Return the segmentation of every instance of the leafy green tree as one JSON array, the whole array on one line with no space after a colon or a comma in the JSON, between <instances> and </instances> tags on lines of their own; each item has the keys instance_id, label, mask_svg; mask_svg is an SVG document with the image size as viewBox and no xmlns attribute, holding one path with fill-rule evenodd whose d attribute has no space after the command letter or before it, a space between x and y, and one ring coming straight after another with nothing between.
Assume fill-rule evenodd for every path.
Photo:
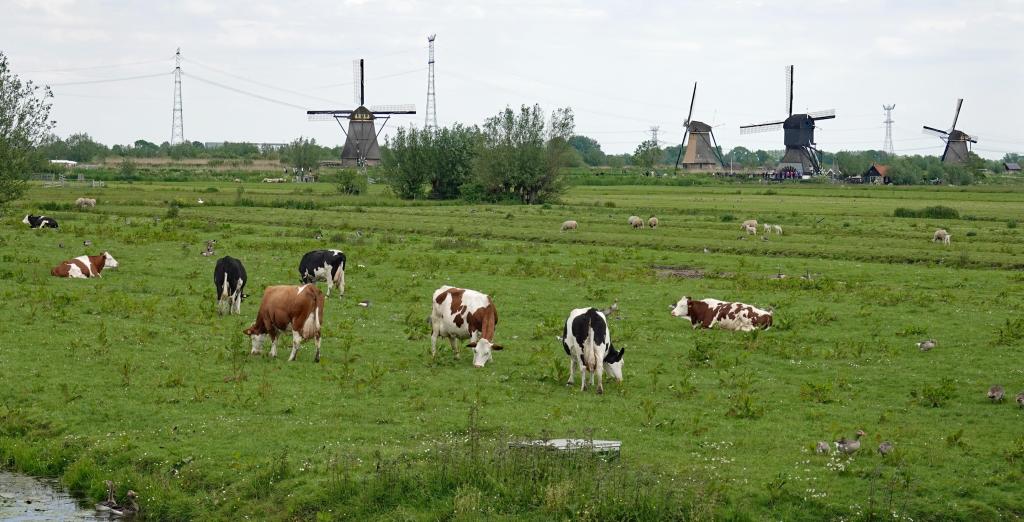
<instances>
[{"instance_id":1,"label":"leafy green tree","mask_svg":"<svg viewBox=\"0 0 1024 522\"><path fill-rule=\"evenodd\" d=\"M574 115L569 107L553 111L550 123L546 122L540 105L524 106L517 112L508 107L502 112L486 121L483 127L483 143L476 165L474 179L469 189L473 196L493 201L513 200L528 204L556 201L566 187L560 171L571 157L572 146L568 143L574 132Z\"/></svg>"},{"instance_id":2,"label":"leafy green tree","mask_svg":"<svg viewBox=\"0 0 1024 522\"><path fill-rule=\"evenodd\" d=\"M281 152L282 160L297 169L301 168L307 171L311 170L318 166L323 154L322 148L317 145L315 139L311 139L299 137L283 148Z\"/></svg>"},{"instance_id":3,"label":"leafy green tree","mask_svg":"<svg viewBox=\"0 0 1024 522\"><path fill-rule=\"evenodd\" d=\"M569 143L580 155L584 163L591 166L601 166L607 164L606 154L602 151L599 143L592 138L580 135L574 135L569 139Z\"/></svg>"},{"instance_id":4,"label":"leafy green tree","mask_svg":"<svg viewBox=\"0 0 1024 522\"><path fill-rule=\"evenodd\" d=\"M646 140L638 145L633 155L633 163L643 169L645 172L650 171L662 156L662 152L655 141L651 140Z\"/></svg>"},{"instance_id":5,"label":"leafy green tree","mask_svg":"<svg viewBox=\"0 0 1024 522\"><path fill-rule=\"evenodd\" d=\"M463 187L472 177L474 160L479 150L480 134L477 128L456 124L451 127L417 129L413 127L399 129L382 150L382 161L386 180L393 191L402 199L418 199L426 196L435 199L448 199L460 197ZM429 193L425 193L425 187L429 187Z\"/></svg>"},{"instance_id":6,"label":"leafy green tree","mask_svg":"<svg viewBox=\"0 0 1024 522\"><path fill-rule=\"evenodd\" d=\"M43 162L43 158L36 148L49 133L56 123L49 119L52 93L48 87L38 87L32 81L22 82L19 77L10 71L6 55L0 51L0 209L23 195L28 175L33 168L40 166Z\"/></svg>"}]
</instances>

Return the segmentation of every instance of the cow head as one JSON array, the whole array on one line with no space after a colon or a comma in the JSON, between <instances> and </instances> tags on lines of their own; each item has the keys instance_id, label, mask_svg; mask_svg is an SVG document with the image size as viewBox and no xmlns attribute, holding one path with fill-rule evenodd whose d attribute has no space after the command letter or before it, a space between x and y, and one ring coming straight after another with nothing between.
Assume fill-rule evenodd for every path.
<instances>
[{"instance_id":1,"label":"cow head","mask_svg":"<svg viewBox=\"0 0 1024 522\"><path fill-rule=\"evenodd\" d=\"M612 375L617 381L622 382L623 378L622 370L623 366L623 359L625 348L622 349L616 352L614 345L610 344L609 348L604 360L605 371Z\"/></svg>"},{"instance_id":2,"label":"cow head","mask_svg":"<svg viewBox=\"0 0 1024 522\"><path fill-rule=\"evenodd\" d=\"M688 296L684 296L679 300L671 311L671 315L674 317L689 318L689 302L690 298Z\"/></svg>"},{"instance_id":3,"label":"cow head","mask_svg":"<svg viewBox=\"0 0 1024 522\"><path fill-rule=\"evenodd\" d=\"M117 261L106 251L102 254L104 258L104 268L117 268L119 265Z\"/></svg>"},{"instance_id":4,"label":"cow head","mask_svg":"<svg viewBox=\"0 0 1024 522\"><path fill-rule=\"evenodd\" d=\"M481 339L478 341L469 343L467 346L473 349L474 355L473 366L479 368L483 368L492 358L492 350L502 350L503 346L495 344L491 341L486 339Z\"/></svg>"},{"instance_id":5,"label":"cow head","mask_svg":"<svg viewBox=\"0 0 1024 522\"><path fill-rule=\"evenodd\" d=\"M252 353L258 353L261 349L265 336L262 329L258 328L258 322L253 324L248 328L242 331L243 333L251 338L252 346Z\"/></svg>"}]
</instances>

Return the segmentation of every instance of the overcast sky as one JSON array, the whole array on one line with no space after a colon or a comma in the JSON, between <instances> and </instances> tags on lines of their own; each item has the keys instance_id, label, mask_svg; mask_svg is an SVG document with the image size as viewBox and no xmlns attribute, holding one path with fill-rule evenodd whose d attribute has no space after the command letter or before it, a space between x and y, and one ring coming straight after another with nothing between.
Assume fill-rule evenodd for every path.
<instances>
[{"instance_id":1,"label":"overcast sky","mask_svg":"<svg viewBox=\"0 0 1024 522\"><path fill-rule=\"evenodd\" d=\"M795 64L795 110L836 109L837 119L821 122L815 136L822 150L881 149L884 136L882 104L895 104L893 133L896 153L942 154L942 141L921 133L922 124L945 128L951 124L957 97L965 100L957 127L980 138L974 150L992 159L1024 148L1024 1L830 1L826 0L674 2L521 0L511 1L446 0L216 1L140 2L77 0L0 0L0 47L20 77L54 85L54 115L61 137L83 130L107 145L143 138L157 143L170 140L175 47L182 47L184 130L187 140L283 142L305 135L325 144L340 144L344 138L334 122L307 122L304 109L353 108L352 59L366 58L367 104L415 104L419 115L393 118L384 132L396 125L423 125L427 78L427 34L436 33L437 122L477 124L507 106L540 103L546 111L566 105L575 110L577 132L596 138L607 152L631 152L656 124L663 147L680 141L693 82L699 82L693 118L710 123L721 146L782 149L782 132L739 136L738 126L784 118L784 65Z\"/></svg>"}]
</instances>

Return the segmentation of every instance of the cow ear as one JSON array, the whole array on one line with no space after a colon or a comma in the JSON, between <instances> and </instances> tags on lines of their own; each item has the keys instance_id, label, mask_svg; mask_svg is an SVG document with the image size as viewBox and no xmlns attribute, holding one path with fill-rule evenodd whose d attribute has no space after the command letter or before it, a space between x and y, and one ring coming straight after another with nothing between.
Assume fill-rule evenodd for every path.
<instances>
[{"instance_id":1,"label":"cow ear","mask_svg":"<svg viewBox=\"0 0 1024 522\"><path fill-rule=\"evenodd\" d=\"M477 343L478 342L471 342L466 345L467 347L472 348L476 347Z\"/></svg>"},{"instance_id":2,"label":"cow ear","mask_svg":"<svg viewBox=\"0 0 1024 522\"><path fill-rule=\"evenodd\" d=\"M502 350L504 349L502 345L493 344L492 347L493 350Z\"/></svg>"}]
</instances>

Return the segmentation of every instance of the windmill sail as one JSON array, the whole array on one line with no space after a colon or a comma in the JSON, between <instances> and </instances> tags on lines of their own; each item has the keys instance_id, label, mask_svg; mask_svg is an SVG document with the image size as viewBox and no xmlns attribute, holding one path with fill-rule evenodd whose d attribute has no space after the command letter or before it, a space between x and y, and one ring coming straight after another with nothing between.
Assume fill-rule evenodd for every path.
<instances>
[{"instance_id":1,"label":"windmill sail","mask_svg":"<svg viewBox=\"0 0 1024 522\"><path fill-rule=\"evenodd\" d=\"M794 65L788 65L785 70L786 86L786 105L787 115L792 116L793 112L793 98L794 76Z\"/></svg>"}]
</instances>

